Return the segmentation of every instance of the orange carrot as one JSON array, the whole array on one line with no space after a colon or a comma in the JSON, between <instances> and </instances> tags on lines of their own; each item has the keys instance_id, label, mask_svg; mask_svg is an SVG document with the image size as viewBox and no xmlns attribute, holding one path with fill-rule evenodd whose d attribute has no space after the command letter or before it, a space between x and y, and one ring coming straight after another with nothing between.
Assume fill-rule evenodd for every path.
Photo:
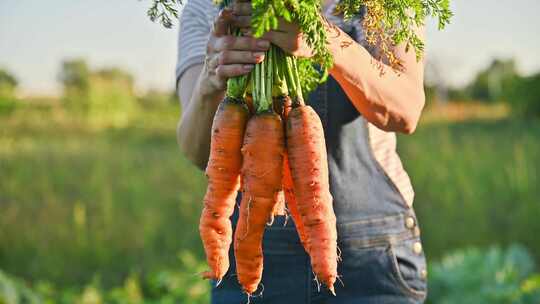
<instances>
[{"instance_id":1,"label":"orange carrot","mask_svg":"<svg viewBox=\"0 0 540 304\"><path fill-rule=\"evenodd\" d=\"M332 197L329 190L329 176L323 128L319 117L310 106L300 105L291 110L288 116L287 125L287 146L297 206L304 226L307 240L308 253L310 254L312 267L318 279L324 283L333 294L334 286L337 276L337 241L336 220L332 203Z\"/></svg>"},{"instance_id":2,"label":"orange carrot","mask_svg":"<svg viewBox=\"0 0 540 304\"><path fill-rule=\"evenodd\" d=\"M226 98L219 106L213 121L210 154L206 172L208 183L207 191L204 198L204 206L200 220L199 228L210 270L204 273L202 277L221 280L229 268L229 260L228 253L232 239L232 229L230 218L234 210L235 201L240 185L240 172L242 160L241 151L245 127L248 117L248 112L244 102L231 98Z\"/></svg>"},{"instance_id":3,"label":"orange carrot","mask_svg":"<svg viewBox=\"0 0 540 304\"><path fill-rule=\"evenodd\" d=\"M286 116L291 108L292 102L289 96L280 96L275 98L274 96L272 106L274 112L278 114L281 118L284 125L283 131L285 128ZM285 208L286 204L286 200L284 190L279 195L278 200L272 213L272 217L279 215L286 215L286 210ZM284 155L284 162L286 158ZM283 173L285 177L285 170ZM292 189L292 182L291 187Z\"/></svg>"},{"instance_id":4,"label":"orange carrot","mask_svg":"<svg viewBox=\"0 0 540 304\"><path fill-rule=\"evenodd\" d=\"M285 152L283 166L283 180L282 182L285 199L288 210L295 224L298 235L303 246L306 251L308 250L307 242L307 238L302 220L296 204L296 200L294 194L293 183L289 165L288 156ZM283 122L286 123L289 114L292 108L292 99L288 96L283 96L274 101L274 111L281 115Z\"/></svg>"},{"instance_id":5,"label":"orange carrot","mask_svg":"<svg viewBox=\"0 0 540 304\"><path fill-rule=\"evenodd\" d=\"M294 189L293 182L289 165L288 154L285 154L284 158L283 173L283 189L288 210L295 224L298 235L301 243L306 252L309 253L308 248L308 241L304 225L300 214L298 210L296 199L294 193Z\"/></svg>"},{"instance_id":6,"label":"orange carrot","mask_svg":"<svg viewBox=\"0 0 540 304\"><path fill-rule=\"evenodd\" d=\"M256 291L262 277L263 265L262 239L266 225L272 213L281 190L283 157L284 151L284 136L282 120L279 116L272 112L267 112L253 117L248 121L242 150L243 160L242 170L243 194L240 210L240 215L235 233L234 251L235 253L238 281L249 296Z\"/></svg>"},{"instance_id":7,"label":"orange carrot","mask_svg":"<svg viewBox=\"0 0 540 304\"><path fill-rule=\"evenodd\" d=\"M255 110L253 102L253 98L252 95L246 95L245 100L247 106L251 115L255 114Z\"/></svg>"}]
</instances>

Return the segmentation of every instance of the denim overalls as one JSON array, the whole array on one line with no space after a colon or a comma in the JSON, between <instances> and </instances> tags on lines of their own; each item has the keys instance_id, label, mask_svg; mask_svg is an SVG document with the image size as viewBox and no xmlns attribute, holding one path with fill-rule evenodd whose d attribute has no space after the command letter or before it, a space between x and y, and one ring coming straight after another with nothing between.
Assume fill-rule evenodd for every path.
<instances>
[{"instance_id":1,"label":"denim overalls","mask_svg":"<svg viewBox=\"0 0 540 304\"><path fill-rule=\"evenodd\" d=\"M337 221L338 237L338 246L341 252L341 262L337 263L340 277L335 286L337 297L332 296L326 288L318 286L312 271L309 258L299 241L293 222L279 215L271 226L267 228L263 240L264 258L264 270L260 295L250 298L250 303L295 304L306 303L351 304L364 303L422 303L426 296L426 263L420 241L420 232L414 212L376 160L370 147L367 121L357 111L336 81L332 77L309 96L308 102L319 115L324 127L328 155L330 184ZM248 299L237 282L234 258L231 245L231 268L219 286L212 288L212 304L234 304L247 303ZM232 219L235 226L238 215L237 209Z\"/></svg>"}]
</instances>

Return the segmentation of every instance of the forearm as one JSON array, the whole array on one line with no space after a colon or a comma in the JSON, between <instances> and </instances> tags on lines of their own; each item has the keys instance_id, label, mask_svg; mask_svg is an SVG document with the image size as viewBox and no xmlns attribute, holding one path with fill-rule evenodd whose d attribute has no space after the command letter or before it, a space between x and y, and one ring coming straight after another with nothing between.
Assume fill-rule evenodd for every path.
<instances>
[{"instance_id":1,"label":"forearm","mask_svg":"<svg viewBox=\"0 0 540 304\"><path fill-rule=\"evenodd\" d=\"M329 46L334 58L334 65L330 72L332 76L336 79L358 111L370 122L383 130L400 132L410 134L415 130L425 100L423 88L423 65L417 62L413 51L401 53L405 58L406 70L399 74L392 71L392 67L384 66L386 73L382 75L378 64L369 52L363 47L350 38L347 34L336 28L331 30Z\"/></svg>"},{"instance_id":2,"label":"forearm","mask_svg":"<svg viewBox=\"0 0 540 304\"><path fill-rule=\"evenodd\" d=\"M184 155L197 166L204 170L208 160L210 148L211 128L214 115L220 102L224 96L224 91L207 90L204 77L201 73L191 95L191 100L183 110L181 119L178 125L177 134L179 146Z\"/></svg>"}]
</instances>

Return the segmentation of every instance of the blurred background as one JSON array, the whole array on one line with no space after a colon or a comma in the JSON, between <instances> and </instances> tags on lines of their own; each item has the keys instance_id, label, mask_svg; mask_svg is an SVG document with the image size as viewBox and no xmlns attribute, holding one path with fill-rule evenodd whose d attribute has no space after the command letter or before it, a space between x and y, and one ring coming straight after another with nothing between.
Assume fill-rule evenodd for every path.
<instances>
[{"instance_id":1,"label":"blurred background","mask_svg":"<svg viewBox=\"0 0 540 304\"><path fill-rule=\"evenodd\" d=\"M0 303L208 303L209 284L196 275L205 268L197 227L205 183L204 176L178 152L174 131L181 111L174 93L177 27L168 30L147 20L148 1L0 0ZM452 0L455 15L449 28L439 33L433 21L428 24L426 87L428 102L421 124L413 136L399 136L399 150L416 190L415 206L421 223L426 254L429 261L430 303L540 303L540 200L540 40L534 31L540 28L540 2L533 0L504 1Z\"/></svg>"}]
</instances>

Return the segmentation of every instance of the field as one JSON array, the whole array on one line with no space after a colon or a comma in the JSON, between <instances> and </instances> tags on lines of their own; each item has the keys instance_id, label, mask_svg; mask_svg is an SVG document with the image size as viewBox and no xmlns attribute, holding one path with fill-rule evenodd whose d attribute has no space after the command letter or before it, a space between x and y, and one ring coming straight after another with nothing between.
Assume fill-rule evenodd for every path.
<instances>
[{"instance_id":1,"label":"field","mask_svg":"<svg viewBox=\"0 0 540 304\"><path fill-rule=\"evenodd\" d=\"M516 242L526 245L539 261L540 255L540 244L536 235L531 231L540 231L540 222L536 220L540 214L539 194L540 173L540 121L522 121L515 119L470 121L454 123L434 123L424 126L413 136L401 139L399 147L406 168L411 176L416 192L415 206L423 232L428 254L435 258L439 257L450 249L471 246L487 246L491 244L505 245Z\"/></svg>"},{"instance_id":2,"label":"field","mask_svg":"<svg viewBox=\"0 0 540 304\"><path fill-rule=\"evenodd\" d=\"M145 276L159 270L168 269L187 274L194 280L203 254L197 231L198 219L205 182L204 175L184 159L176 146L175 131L178 113L176 105L143 110L127 125L115 126L90 125L72 117L59 107L33 107L19 109L8 116L0 116L0 269L30 282L47 281L59 286L81 286L97 280L104 286L122 284L127 276ZM540 243L534 232L540 230L540 137L540 120L521 120L500 115L495 119L476 118L462 121L425 119L415 135L399 138L399 148L416 189L415 207L418 213L428 258L434 261L454 249L472 246L487 247L493 245L523 244L540 262Z\"/></svg>"}]
</instances>

